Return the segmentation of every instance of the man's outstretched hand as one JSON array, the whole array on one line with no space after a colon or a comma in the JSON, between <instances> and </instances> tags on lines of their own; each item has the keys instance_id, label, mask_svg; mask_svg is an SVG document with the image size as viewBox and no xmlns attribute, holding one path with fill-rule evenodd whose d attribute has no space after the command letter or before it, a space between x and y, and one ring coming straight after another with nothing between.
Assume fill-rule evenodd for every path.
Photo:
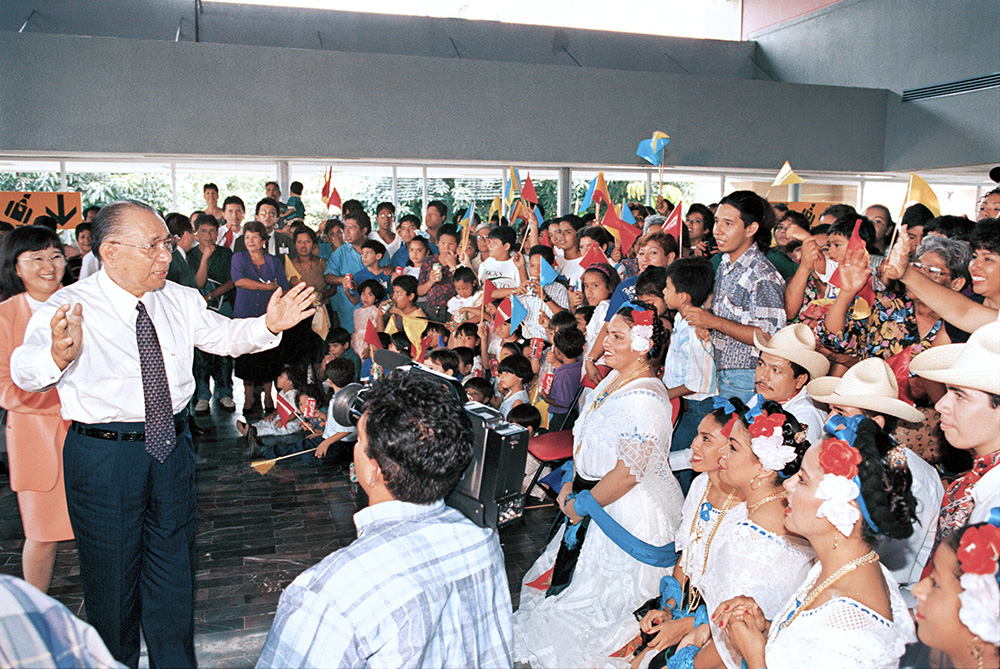
<instances>
[{"instance_id":1,"label":"man's outstretched hand","mask_svg":"<svg viewBox=\"0 0 1000 669\"><path fill-rule=\"evenodd\" d=\"M292 327L304 319L312 316L316 312L314 307L315 291L311 286L304 283L298 283L285 293L279 288L272 294L267 306L265 317L265 324L270 331L276 334Z\"/></svg>"}]
</instances>

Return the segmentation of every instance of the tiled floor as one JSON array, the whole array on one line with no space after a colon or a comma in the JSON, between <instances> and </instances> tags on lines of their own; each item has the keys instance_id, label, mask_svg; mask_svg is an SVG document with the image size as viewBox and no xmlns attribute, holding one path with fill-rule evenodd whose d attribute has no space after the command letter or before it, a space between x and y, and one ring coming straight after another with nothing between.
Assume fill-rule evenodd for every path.
<instances>
[{"instance_id":1,"label":"tiled floor","mask_svg":"<svg viewBox=\"0 0 1000 669\"><path fill-rule=\"evenodd\" d=\"M294 459L280 462L264 477L253 471L238 444L234 417L213 406L213 416L197 419L202 426L211 428L211 434L196 440L198 501L196 639L198 661L202 667L249 667L256 661L275 612L282 589L299 573L356 537L352 516L365 502L365 495L347 480L346 465L309 469ZM516 607L520 579L540 552L556 511L553 507L529 509L523 519L500 531L512 597ZM15 497L4 480L0 492L0 572L21 576L20 559L23 535ZM68 541L59 548L50 594L85 619L75 544Z\"/></svg>"}]
</instances>

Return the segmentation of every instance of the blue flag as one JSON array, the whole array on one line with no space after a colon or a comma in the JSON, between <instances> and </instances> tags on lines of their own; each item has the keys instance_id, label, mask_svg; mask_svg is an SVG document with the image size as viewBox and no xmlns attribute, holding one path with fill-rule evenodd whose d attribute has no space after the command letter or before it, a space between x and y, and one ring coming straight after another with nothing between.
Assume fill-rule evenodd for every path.
<instances>
[{"instance_id":1,"label":"blue flag","mask_svg":"<svg viewBox=\"0 0 1000 669\"><path fill-rule=\"evenodd\" d=\"M583 211L590 207L592 203L593 196L597 182L596 176L595 179L591 181L581 203L579 210Z\"/></svg>"},{"instance_id":2,"label":"blue flag","mask_svg":"<svg viewBox=\"0 0 1000 669\"><path fill-rule=\"evenodd\" d=\"M514 332L527 315L527 309L519 302L515 296L511 295L511 317L510 332Z\"/></svg>"},{"instance_id":3,"label":"blue flag","mask_svg":"<svg viewBox=\"0 0 1000 669\"><path fill-rule=\"evenodd\" d=\"M631 225L636 225L636 220L628 205L628 201L622 203L621 220Z\"/></svg>"},{"instance_id":4,"label":"blue flag","mask_svg":"<svg viewBox=\"0 0 1000 669\"><path fill-rule=\"evenodd\" d=\"M550 264L547 261L544 257L540 257L541 266L540 273L540 282L541 286L545 286L553 284L559 275L555 268Z\"/></svg>"},{"instance_id":5,"label":"blue flag","mask_svg":"<svg viewBox=\"0 0 1000 669\"><path fill-rule=\"evenodd\" d=\"M651 139L640 142L635 154L653 165L658 166L662 165L663 157L663 149L670 141L670 137L661 131L655 131Z\"/></svg>"}]
</instances>

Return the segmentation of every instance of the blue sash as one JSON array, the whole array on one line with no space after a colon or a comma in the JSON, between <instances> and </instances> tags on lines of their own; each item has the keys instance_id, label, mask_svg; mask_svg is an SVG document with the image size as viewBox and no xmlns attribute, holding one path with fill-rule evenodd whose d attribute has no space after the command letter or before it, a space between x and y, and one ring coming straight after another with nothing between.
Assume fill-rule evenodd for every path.
<instances>
[{"instance_id":1,"label":"blue sash","mask_svg":"<svg viewBox=\"0 0 1000 669\"><path fill-rule=\"evenodd\" d=\"M590 516L606 536L621 549L635 559L648 565L660 567L671 567L677 562L678 558L673 542L659 547L647 543L635 537L610 516L594 498L589 490L584 490L577 495L574 502L574 511L581 516Z\"/></svg>"}]
</instances>

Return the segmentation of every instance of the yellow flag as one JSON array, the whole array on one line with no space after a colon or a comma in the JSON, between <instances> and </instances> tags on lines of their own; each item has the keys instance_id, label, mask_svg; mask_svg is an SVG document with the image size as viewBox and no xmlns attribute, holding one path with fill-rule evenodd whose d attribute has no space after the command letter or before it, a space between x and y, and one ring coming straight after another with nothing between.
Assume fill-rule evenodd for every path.
<instances>
[{"instance_id":1,"label":"yellow flag","mask_svg":"<svg viewBox=\"0 0 1000 669\"><path fill-rule=\"evenodd\" d=\"M390 314L385 329L386 334L392 334L398 331L397 321L402 319L403 330L408 339L415 348L415 350L420 348L424 330L426 329L428 322L426 318L412 317L404 316L396 314ZM414 360L418 355L414 355Z\"/></svg>"},{"instance_id":2,"label":"yellow flag","mask_svg":"<svg viewBox=\"0 0 1000 669\"><path fill-rule=\"evenodd\" d=\"M781 186L802 183L806 181L794 173L788 161L786 161L772 184L771 188Z\"/></svg>"},{"instance_id":3,"label":"yellow flag","mask_svg":"<svg viewBox=\"0 0 1000 669\"><path fill-rule=\"evenodd\" d=\"M910 173L906 196L900 212L900 219L908 206L918 203L925 205L937 217L941 215L940 205L937 196L927 182L917 175Z\"/></svg>"},{"instance_id":4,"label":"yellow flag","mask_svg":"<svg viewBox=\"0 0 1000 669\"><path fill-rule=\"evenodd\" d=\"M500 212L501 208L501 200L500 196L495 196L489 208L488 214L486 218L486 222L489 222L492 218L493 214Z\"/></svg>"},{"instance_id":5,"label":"yellow flag","mask_svg":"<svg viewBox=\"0 0 1000 669\"><path fill-rule=\"evenodd\" d=\"M284 267L287 280L291 284L293 279L300 280L302 279L300 274L291 261L289 255L284 255Z\"/></svg>"}]
</instances>

